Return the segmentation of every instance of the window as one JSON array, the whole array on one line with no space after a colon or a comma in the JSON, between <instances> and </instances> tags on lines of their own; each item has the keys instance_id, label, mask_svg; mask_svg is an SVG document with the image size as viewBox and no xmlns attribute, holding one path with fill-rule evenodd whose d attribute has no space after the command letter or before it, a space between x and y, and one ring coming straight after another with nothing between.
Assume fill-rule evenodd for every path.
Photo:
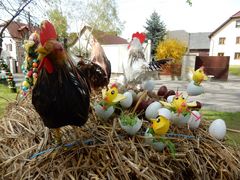
<instances>
[{"instance_id":1,"label":"window","mask_svg":"<svg viewBox=\"0 0 240 180\"><path fill-rule=\"evenodd\" d=\"M240 28L240 20L237 20L236 23L236 28Z\"/></svg>"},{"instance_id":2,"label":"window","mask_svg":"<svg viewBox=\"0 0 240 180\"><path fill-rule=\"evenodd\" d=\"M236 37L236 44L240 44L240 37Z\"/></svg>"},{"instance_id":3,"label":"window","mask_svg":"<svg viewBox=\"0 0 240 180\"><path fill-rule=\"evenodd\" d=\"M223 37L220 37L219 40L219 44L225 44L225 39L227 38Z\"/></svg>"},{"instance_id":4,"label":"window","mask_svg":"<svg viewBox=\"0 0 240 180\"><path fill-rule=\"evenodd\" d=\"M224 53L223 52L219 52L218 55L219 56L224 56Z\"/></svg>"},{"instance_id":5,"label":"window","mask_svg":"<svg viewBox=\"0 0 240 180\"><path fill-rule=\"evenodd\" d=\"M235 59L240 60L240 52L236 52L234 58Z\"/></svg>"}]
</instances>

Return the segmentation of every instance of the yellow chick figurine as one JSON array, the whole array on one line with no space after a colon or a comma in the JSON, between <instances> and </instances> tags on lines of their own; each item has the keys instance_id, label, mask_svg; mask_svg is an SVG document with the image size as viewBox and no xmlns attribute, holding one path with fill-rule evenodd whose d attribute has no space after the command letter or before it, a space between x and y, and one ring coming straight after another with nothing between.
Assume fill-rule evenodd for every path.
<instances>
[{"instance_id":1,"label":"yellow chick figurine","mask_svg":"<svg viewBox=\"0 0 240 180\"><path fill-rule=\"evenodd\" d=\"M120 101L125 99L126 97L118 92L118 89L116 84L113 84L109 90L108 91L104 90L106 89L102 90L103 102L103 106L109 106L115 104Z\"/></svg>"},{"instance_id":2,"label":"yellow chick figurine","mask_svg":"<svg viewBox=\"0 0 240 180\"><path fill-rule=\"evenodd\" d=\"M205 73L204 72L204 67L200 67L200 68L196 70L197 71L192 70L193 76L192 78L194 82L194 84L199 86L203 80L207 80L208 79Z\"/></svg>"},{"instance_id":3,"label":"yellow chick figurine","mask_svg":"<svg viewBox=\"0 0 240 180\"><path fill-rule=\"evenodd\" d=\"M152 127L155 134L158 135L163 135L167 133L169 129L170 125L170 121L164 117L160 115L157 119L151 119L152 123Z\"/></svg>"},{"instance_id":4,"label":"yellow chick figurine","mask_svg":"<svg viewBox=\"0 0 240 180\"><path fill-rule=\"evenodd\" d=\"M187 112L191 111L189 109L189 107L196 107L197 105L197 103L195 102L187 103L186 97L185 99L182 94L180 94L177 92L171 103L163 102L165 101L160 101L160 103L164 105L164 106L172 109L178 113L179 114Z\"/></svg>"}]
</instances>

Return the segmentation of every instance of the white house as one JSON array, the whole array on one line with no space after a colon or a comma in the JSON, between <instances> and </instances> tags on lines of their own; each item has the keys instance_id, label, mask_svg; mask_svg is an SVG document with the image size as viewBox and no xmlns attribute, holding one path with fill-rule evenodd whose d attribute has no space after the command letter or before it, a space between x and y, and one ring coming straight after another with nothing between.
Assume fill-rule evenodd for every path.
<instances>
[{"instance_id":1,"label":"white house","mask_svg":"<svg viewBox=\"0 0 240 180\"><path fill-rule=\"evenodd\" d=\"M29 28L28 25L25 24L20 22L11 22L5 30L3 36L3 41L2 46L3 50L2 51L1 58L2 58L6 61L9 66L10 70L12 73L21 72L21 64L23 63L24 59L24 50L22 46L23 44L23 40L26 39L27 35L29 35ZM38 29L35 27L31 27L31 29L30 31L33 32ZM0 28L0 29L5 25L1 23Z\"/></svg>"},{"instance_id":2,"label":"white house","mask_svg":"<svg viewBox=\"0 0 240 180\"><path fill-rule=\"evenodd\" d=\"M127 63L128 55L128 48L129 42L125 39L113 34L111 34L97 30L93 29L92 28L88 26L84 26L82 30L80 32L78 40L70 49L73 54L80 56L80 55L85 56L86 53L90 54L91 48L91 44L94 38L100 43L104 50L107 57L111 63L111 67L112 73L119 74L119 73L123 73L122 67L123 63ZM145 49L145 57L149 62L150 58L150 51L151 47L150 42L143 45Z\"/></svg>"},{"instance_id":3,"label":"white house","mask_svg":"<svg viewBox=\"0 0 240 180\"><path fill-rule=\"evenodd\" d=\"M230 56L230 65L240 65L240 11L239 11L228 19L214 31L209 35L210 41L210 51L209 56Z\"/></svg>"}]
</instances>

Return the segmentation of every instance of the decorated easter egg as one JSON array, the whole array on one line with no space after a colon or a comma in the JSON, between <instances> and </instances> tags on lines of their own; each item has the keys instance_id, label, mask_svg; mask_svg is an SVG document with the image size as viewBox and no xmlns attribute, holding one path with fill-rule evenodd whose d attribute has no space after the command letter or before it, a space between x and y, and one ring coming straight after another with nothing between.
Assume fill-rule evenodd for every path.
<instances>
[{"instance_id":1,"label":"decorated easter egg","mask_svg":"<svg viewBox=\"0 0 240 180\"><path fill-rule=\"evenodd\" d=\"M104 120L108 120L114 112L114 110L113 106L108 107L106 110L99 104L95 104L94 108L97 116Z\"/></svg>"},{"instance_id":2,"label":"decorated easter egg","mask_svg":"<svg viewBox=\"0 0 240 180\"><path fill-rule=\"evenodd\" d=\"M158 110L158 114L164 117L169 120L172 118L172 114L170 110L166 108L161 108Z\"/></svg>"},{"instance_id":3,"label":"decorated easter egg","mask_svg":"<svg viewBox=\"0 0 240 180\"><path fill-rule=\"evenodd\" d=\"M23 81L22 86L27 87L29 87L30 86L28 82L27 81Z\"/></svg>"},{"instance_id":4,"label":"decorated easter egg","mask_svg":"<svg viewBox=\"0 0 240 180\"><path fill-rule=\"evenodd\" d=\"M151 119L153 119L157 117L158 115L158 110L162 107L160 103L156 101L152 103L147 107L147 108L145 112L145 117L150 120Z\"/></svg>"},{"instance_id":5,"label":"decorated easter egg","mask_svg":"<svg viewBox=\"0 0 240 180\"><path fill-rule=\"evenodd\" d=\"M225 137L226 133L226 125L224 120L220 119L217 119L215 120L210 124L209 129L209 134L219 140L221 140Z\"/></svg>"},{"instance_id":6,"label":"decorated easter egg","mask_svg":"<svg viewBox=\"0 0 240 180\"><path fill-rule=\"evenodd\" d=\"M155 84L153 80L146 80L148 81L144 81L142 84L142 89L146 90L150 92L153 91L153 90L155 86Z\"/></svg>"},{"instance_id":7,"label":"decorated easter egg","mask_svg":"<svg viewBox=\"0 0 240 180\"><path fill-rule=\"evenodd\" d=\"M38 77L38 74L37 73L33 73L33 77L36 78Z\"/></svg>"},{"instance_id":8,"label":"decorated easter egg","mask_svg":"<svg viewBox=\"0 0 240 180\"><path fill-rule=\"evenodd\" d=\"M201 116L199 112L197 111L192 111L190 117L188 121L188 124L190 129L195 129L199 127L201 120Z\"/></svg>"},{"instance_id":9,"label":"decorated easter egg","mask_svg":"<svg viewBox=\"0 0 240 180\"><path fill-rule=\"evenodd\" d=\"M120 101L120 105L124 108L128 108L132 105L133 101L132 93L127 91L128 92L126 92L123 94L126 98Z\"/></svg>"},{"instance_id":10,"label":"decorated easter egg","mask_svg":"<svg viewBox=\"0 0 240 180\"><path fill-rule=\"evenodd\" d=\"M122 129L126 132L131 135L135 135L140 129L142 125L142 122L144 122L137 117L134 118L135 124L124 124L124 121L126 121L120 118L119 119L119 123Z\"/></svg>"},{"instance_id":11,"label":"decorated easter egg","mask_svg":"<svg viewBox=\"0 0 240 180\"><path fill-rule=\"evenodd\" d=\"M189 96L196 96L204 93L204 90L202 86L200 84L199 86L194 84L194 81L192 81L188 84L187 88L187 92Z\"/></svg>"}]
</instances>

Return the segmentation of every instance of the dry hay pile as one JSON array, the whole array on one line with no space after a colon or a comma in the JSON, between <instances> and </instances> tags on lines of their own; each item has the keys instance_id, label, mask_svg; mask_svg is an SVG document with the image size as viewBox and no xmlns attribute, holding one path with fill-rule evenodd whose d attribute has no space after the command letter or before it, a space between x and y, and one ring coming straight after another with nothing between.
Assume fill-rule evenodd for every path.
<instances>
[{"instance_id":1,"label":"dry hay pile","mask_svg":"<svg viewBox=\"0 0 240 180\"><path fill-rule=\"evenodd\" d=\"M184 134L193 135L199 138L190 139L182 138L172 138L171 141L175 144L176 150L175 159L166 148L163 152L159 152L144 143L144 138L142 135L149 123L144 122L143 129L137 136L131 137L126 134L120 127L116 117L109 122L101 122L91 112L89 120L82 128L78 128L75 134L76 128L68 127L63 128L63 139L65 146L54 148L54 144L51 131L44 127L38 115L33 108L29 99L20 105L10 104L5 115L0 122L0 178L5 179L153 179L240 179L240 151L228 146L224 143L210 137L203 122L200 128L193 132L181 129L175 129L174 132ZM78 142L74 140L78 137Z\"/></svg>"}]
</instances>

